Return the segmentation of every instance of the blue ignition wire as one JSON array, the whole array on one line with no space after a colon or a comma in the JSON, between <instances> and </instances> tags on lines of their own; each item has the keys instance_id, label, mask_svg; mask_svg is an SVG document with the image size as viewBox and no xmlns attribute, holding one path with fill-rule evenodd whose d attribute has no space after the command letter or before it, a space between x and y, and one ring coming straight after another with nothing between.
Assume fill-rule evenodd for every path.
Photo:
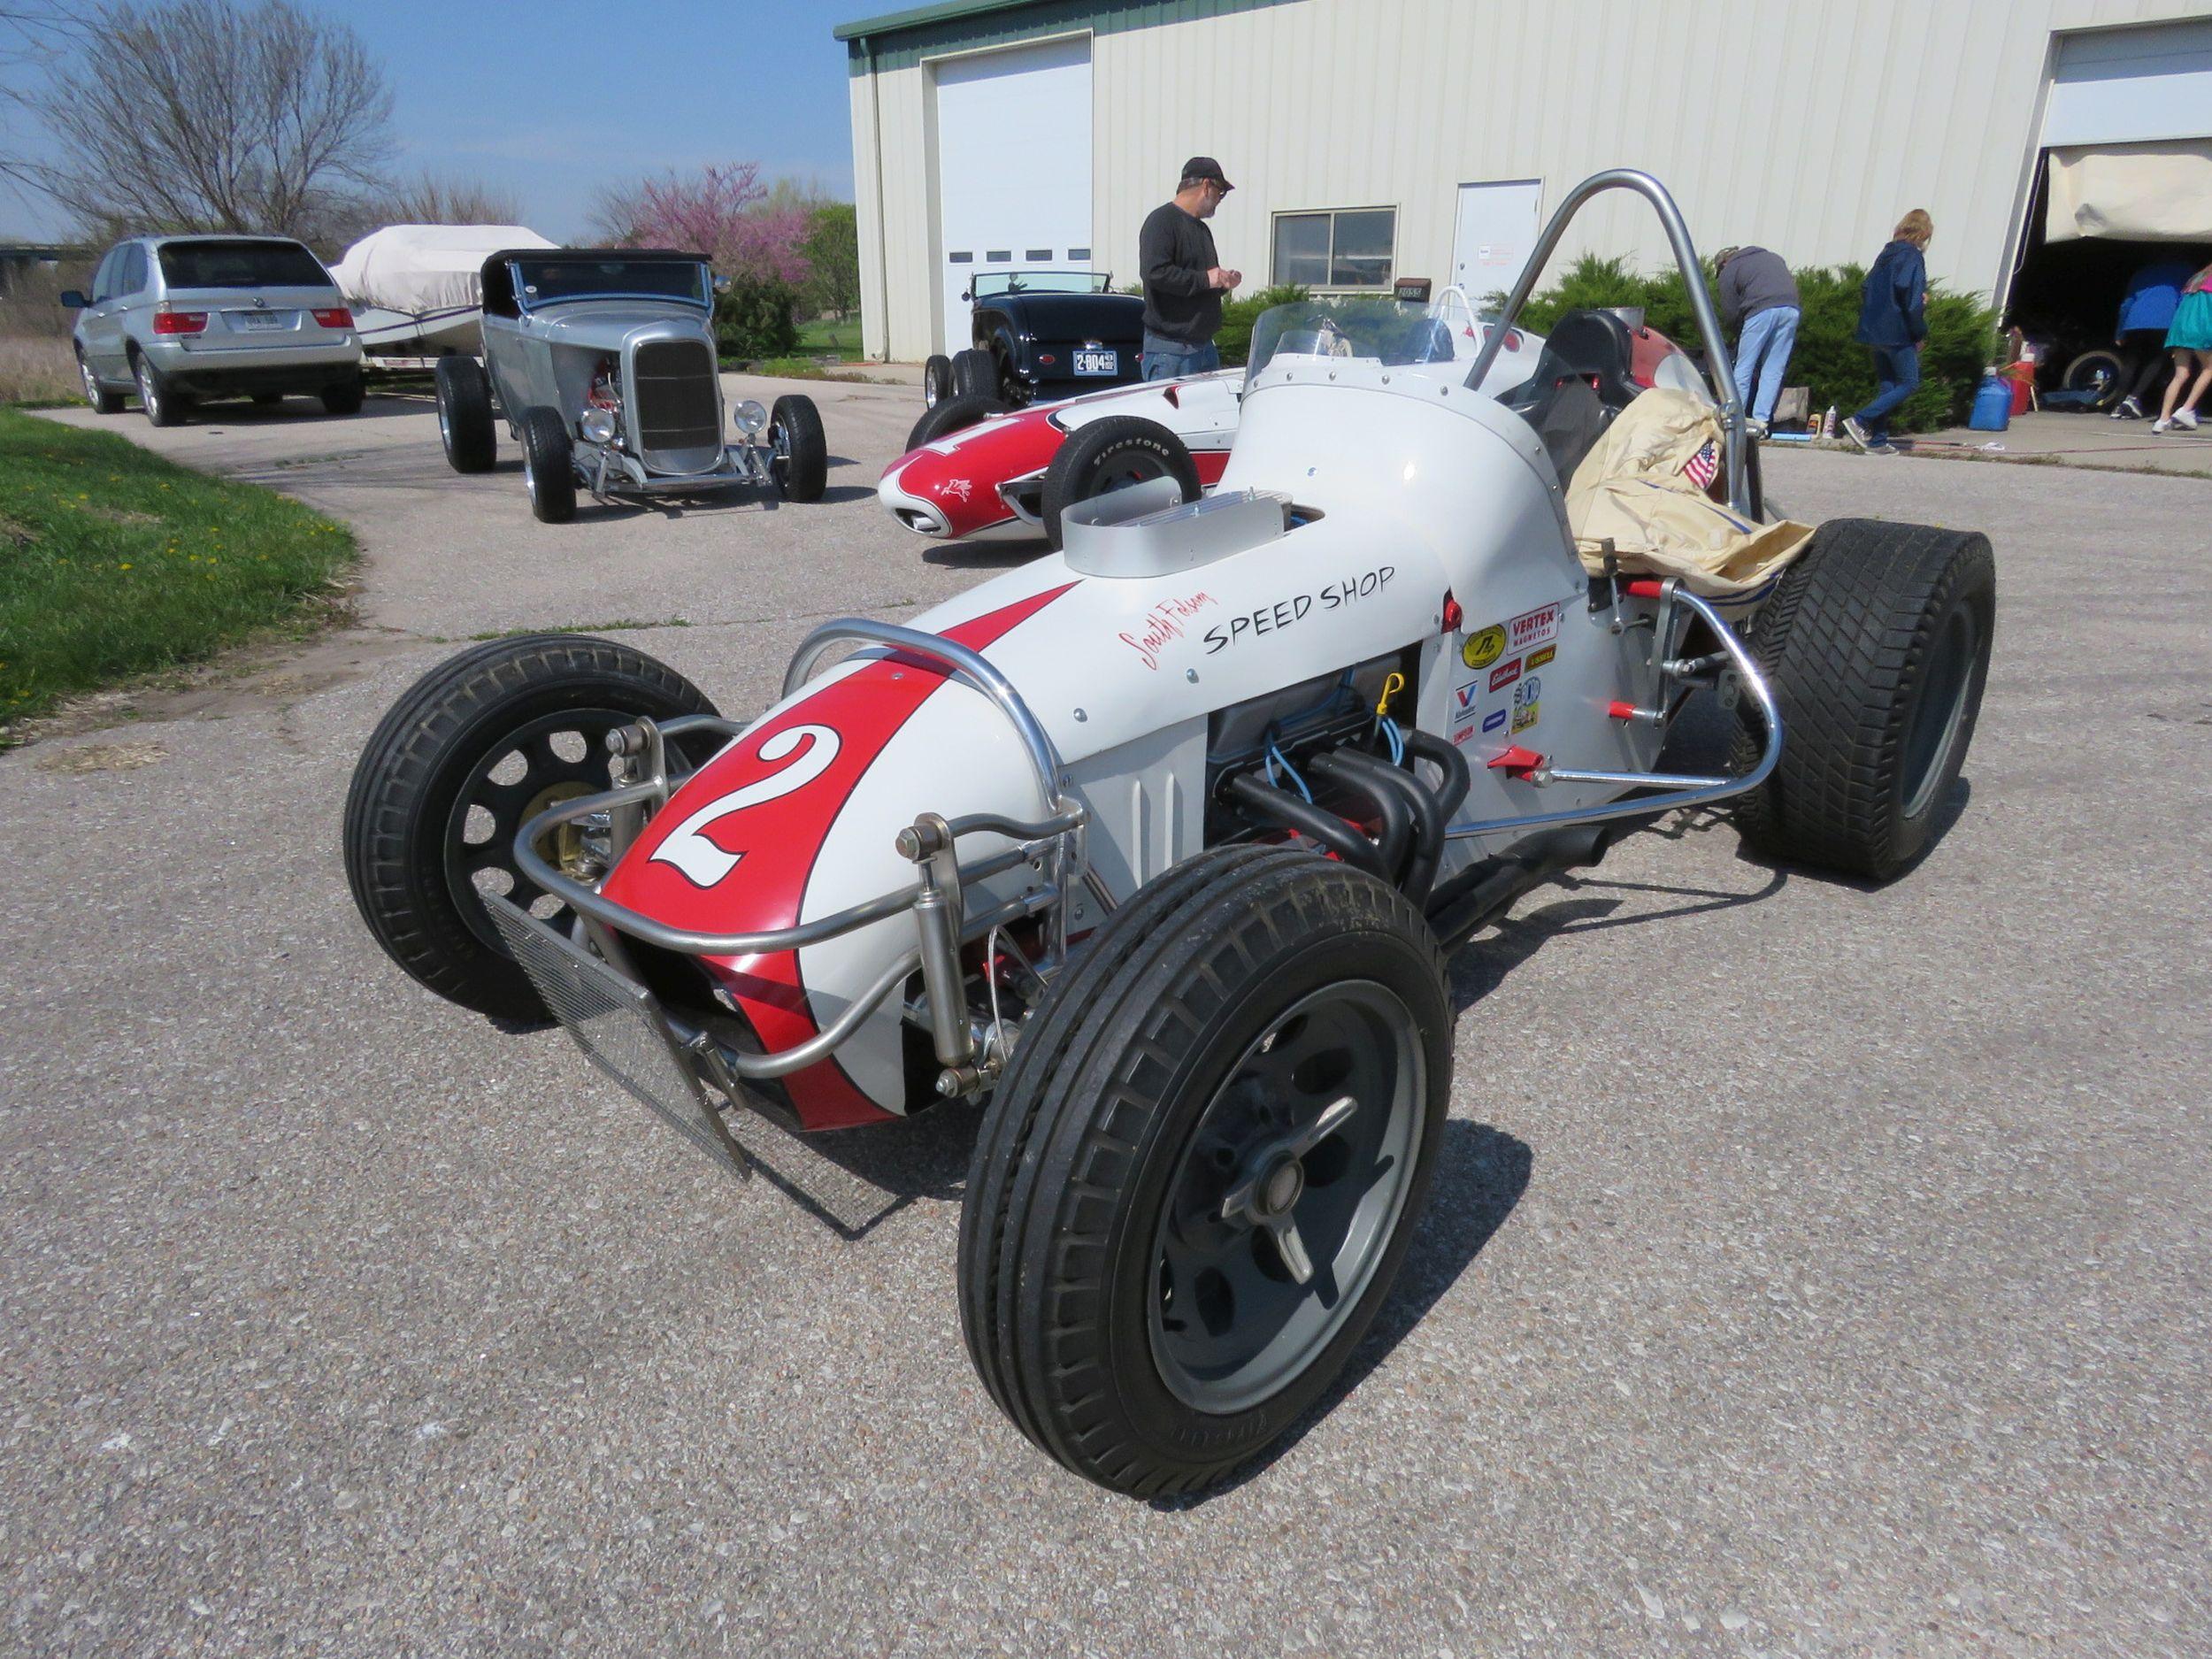
<instances>
[{"instance_id":1,"label":"blue ignition wire","mask_svg":"<svg viewBox=\"0 0 2212 1659\"><path fill-rule=\"evenodd\" d=\"M1314 797L1310 789L1287 757L1282 755L1278 745L1271 743L1267 751L1266 766L1270 784L1276 784L1275 769L1279 762L1308 803L1313 803Z\"/></svg>"}]
</instances>

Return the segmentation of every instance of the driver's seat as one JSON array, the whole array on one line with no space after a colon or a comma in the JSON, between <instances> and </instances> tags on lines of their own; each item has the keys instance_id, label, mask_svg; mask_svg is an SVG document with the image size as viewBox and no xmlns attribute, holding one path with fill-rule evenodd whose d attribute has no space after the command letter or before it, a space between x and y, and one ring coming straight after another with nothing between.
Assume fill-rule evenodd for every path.
<instances>
[{"instance_id":1,"label":"driver's seat","mask_svg":"<svg viewBox=\"0 0 2212 1659\"><path fill-rule=\"evenodd\" d=\"M1627 322L1611 311L1585 309L1563 312L1546 336L1546 346L1568 369L1589 383L1607 409L1616 411L1625 407L1642 389L1632 379L1633 337Z\"/></svg>"}]
</instances>

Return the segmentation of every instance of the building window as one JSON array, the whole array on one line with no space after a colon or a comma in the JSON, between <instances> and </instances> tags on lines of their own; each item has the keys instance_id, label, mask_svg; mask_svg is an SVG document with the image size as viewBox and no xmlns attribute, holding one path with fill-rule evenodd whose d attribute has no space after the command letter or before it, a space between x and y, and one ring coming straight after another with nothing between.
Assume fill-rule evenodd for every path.
<instances>
[{"instance_id":1,"label":"building window","mask_svg":"<svg viewBox=\"0 0 2212 1659\"><path fill-rule=\"evenodd\" d=\"M1089 261L1092 256L1092 250L1087 247L1068 249L1068 258L1072 261Z\"/></svg>"},{"instance_id":2,"label":"building window","mask_svg":"<svg viewBox=\"0 0 2212 1659\"><path fill-rule=\"evenodd\" d=\"M1390 286L1394 252L1395 210L1390 207L1278 214L1273 219L1272 283L1295 284L1316 289L1379 289Z\"/></svg>"}]
</instances>

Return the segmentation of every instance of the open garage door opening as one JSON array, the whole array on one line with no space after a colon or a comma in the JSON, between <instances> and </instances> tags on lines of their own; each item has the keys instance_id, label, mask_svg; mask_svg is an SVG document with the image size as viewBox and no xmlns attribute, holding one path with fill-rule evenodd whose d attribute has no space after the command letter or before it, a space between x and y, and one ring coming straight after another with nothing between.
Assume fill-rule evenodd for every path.
<instances>
[{"instance_id":1,"label":"open garage door opening","mask_svg":"<svg viewBox=\"0 0 2212 1659\"><path fill-rule=\"evenodd\" d=\"M2117 340L2123 301L2138 280L2212 264L2212 21L2200 20L2063 36L2047 99L2037 173L2004 316L2039 348L2038 386L2060 406L2111 409L2132 391L2152 403L2166 380L2165 356L2155 335L2142 332Z\"/></svg>"}]
</instances>

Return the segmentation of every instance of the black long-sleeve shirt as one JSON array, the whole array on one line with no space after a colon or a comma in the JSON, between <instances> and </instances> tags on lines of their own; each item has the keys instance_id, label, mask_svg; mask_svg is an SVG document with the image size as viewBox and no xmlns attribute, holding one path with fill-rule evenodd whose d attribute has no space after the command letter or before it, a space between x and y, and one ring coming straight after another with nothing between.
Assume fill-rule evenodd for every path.
<instances>
[{"instance_id":1,"label":"black long-sleeve shirt","mask_svg":"<svg viewBox=\"0 0 2212 1659\"><path fill-rule=\"evenodd\" d=\"M1145 303L1143 323L1146 333L1200 346L1210 342L1221 324L1221 292L1210 287L1208 273L1219 265L1214 242L1207 224L1171 201L1152 211L1141 228L1139 262Z\"/></svg>"}]
</instances>

